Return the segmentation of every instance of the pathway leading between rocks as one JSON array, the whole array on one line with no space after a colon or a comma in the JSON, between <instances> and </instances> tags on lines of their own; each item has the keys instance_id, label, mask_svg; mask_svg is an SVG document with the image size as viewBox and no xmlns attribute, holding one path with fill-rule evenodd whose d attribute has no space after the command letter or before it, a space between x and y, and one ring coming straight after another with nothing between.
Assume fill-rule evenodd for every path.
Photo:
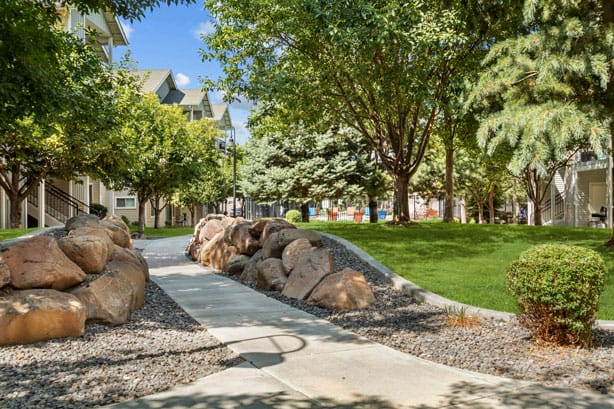
<instances>
[{"instance_id":1,"label":"pathway leading between rocks","mask_svg":"<svg viewBox=\"0 0 614 409\"><path fill-rule=\"evenodd\" d=\"M426 361L372 342L364 338L265 296L228 278L215 274L213 270L191 263L182 253L190 237L135 242L135 247L142 248L150 266L151 278L196 320L207 327L210 333L242 356L246 361L235 367L165 392L114 405L113 408L206 408L210 409L245 408L376 408L380 409L405 408L542 408L597 409L614 408L614 397L586 391L545 387L534 383L522 382L452 368Z\"/></svg>"}]
</instances>

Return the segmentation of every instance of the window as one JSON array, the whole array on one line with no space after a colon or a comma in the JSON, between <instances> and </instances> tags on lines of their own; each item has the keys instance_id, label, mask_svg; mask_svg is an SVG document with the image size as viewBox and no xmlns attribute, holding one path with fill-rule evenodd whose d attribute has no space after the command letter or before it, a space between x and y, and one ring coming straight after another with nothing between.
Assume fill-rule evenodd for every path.
<instances>
[{"instance_id":1,"label":"window","mask_svg":"<svg viewBox=\"0 0 614 409\"><path fill-rule=\"evenodd\" d=\"M115 207L119 209L136 209L136 198L132 197L120 197L116 198L116 205Z\"/></svg>"}]
</instances>

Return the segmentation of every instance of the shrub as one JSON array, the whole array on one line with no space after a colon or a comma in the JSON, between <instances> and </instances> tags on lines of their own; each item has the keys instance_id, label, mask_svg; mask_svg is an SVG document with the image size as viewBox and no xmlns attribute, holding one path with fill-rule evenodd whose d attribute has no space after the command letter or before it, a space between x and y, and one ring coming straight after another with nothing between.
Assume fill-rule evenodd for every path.
<instances>
[{"instance_id":1,"label":"shrub","mask_svg":"<svg viewBox=\"0 0 614 409\"><path fill-rule=\"evenodd\" d=\"M121 218L124 223L128 226L132 225L131 224L129 219L124 215L122 215Z\"/></svg>"},{"instance_id":2,"label":"shrub","mask_svg":"<svg viewBox=\"0 0 614 409\"><path fill-rule=\"evenodd\" d=\"M287 211L285 217L288 222L293 223L297 223L301 221L301 213L297 210L293 209Z\"/></svg>"},{"instance_id":3,"label":"shrub","mask_svg":"<svg viewBox=\"0 0 614 409\"><path fill-rule=\"evenodd\" d=\"M96 203L92 203L89 205L90 213L91 214L95 215L102 219L106 216L108 211L107 207L101 204Z\"/></svg>"},{"instance_id":4,"label":"shrub","mask_svg":"<svg viewBox=\"0 0 614 409\"><path fill-rule=\"evenodd\" d=\"M600 295L605 285L606 268L603 260L596 252L580 247L561 245L540 245L523 252L507 271L507 287L518 300L521 309L520 322L530 330L537 339L562 345L574 344L584 346L590 345L593 337L592 328L597 313Z\"/></svg>"}]
</instances>

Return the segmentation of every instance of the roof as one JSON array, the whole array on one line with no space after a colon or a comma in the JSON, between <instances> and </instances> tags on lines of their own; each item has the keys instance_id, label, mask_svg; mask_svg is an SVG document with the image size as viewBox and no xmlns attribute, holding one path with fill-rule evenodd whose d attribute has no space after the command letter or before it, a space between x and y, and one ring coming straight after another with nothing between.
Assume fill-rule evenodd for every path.
<instances>
[{"instance_id":1,"label":"roof","mask_svg":"<svg viewBox=\"0 0 614 409\"><path fill-rule=\"evenodd\" d=\"M128 45L128 40L123 28L120 23L117 17L113 13L106 11L103 15L110 29L113 40L113 44L116 46L124 46Z\"/></svg>"},{"instance_id":2,"label":"roof","mask_svg":"<svg viewBox=\"0 0 614 409\"><path fill-rule=\"evenodd\" d=\"M171 70L167 69L160 70L138 70L133 72L143 81L143 92L157 92L160 87L165 81L169 82L169 88L172 90L176 90L176 87Z\"/></svg>"},{"instance_id":3,"label":"roof","mask_svg":"<svg viewBox=\"0 0 614 409\"><path fill-rule=\"evenodd\" d=\"M229 114L228 105L226 104L212 104L213 117L216 122L221 129L227 130L232 128L232 122Z\"/></svg>"}]
</instances>

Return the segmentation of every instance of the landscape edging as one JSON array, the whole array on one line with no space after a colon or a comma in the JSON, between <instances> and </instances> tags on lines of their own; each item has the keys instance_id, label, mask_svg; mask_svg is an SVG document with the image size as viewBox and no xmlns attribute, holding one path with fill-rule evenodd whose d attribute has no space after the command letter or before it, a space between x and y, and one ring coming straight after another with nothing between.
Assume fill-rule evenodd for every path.
<instances>
[{"instance_id":1,"label":"landscape edging","mask_svg":"<svg viewBox=\"0 0 614 409\"><path fill-rule=\"evenodd\" d=\"M449 308L456 312L465 311L465 314L501 320L509 320L515 317L515 314L493 310L485 309L457 302L440 296L424 289L397 274L352 243L338 236L329 233L319 232L324 236L337 242L356 254L360 259L371 267L395 288L411 296L419 302L426 303L444 308ZM599 327L606 329L614 329L614 321L604 320L597 320L596 322Z\"/></svg>"}]
</instances>

